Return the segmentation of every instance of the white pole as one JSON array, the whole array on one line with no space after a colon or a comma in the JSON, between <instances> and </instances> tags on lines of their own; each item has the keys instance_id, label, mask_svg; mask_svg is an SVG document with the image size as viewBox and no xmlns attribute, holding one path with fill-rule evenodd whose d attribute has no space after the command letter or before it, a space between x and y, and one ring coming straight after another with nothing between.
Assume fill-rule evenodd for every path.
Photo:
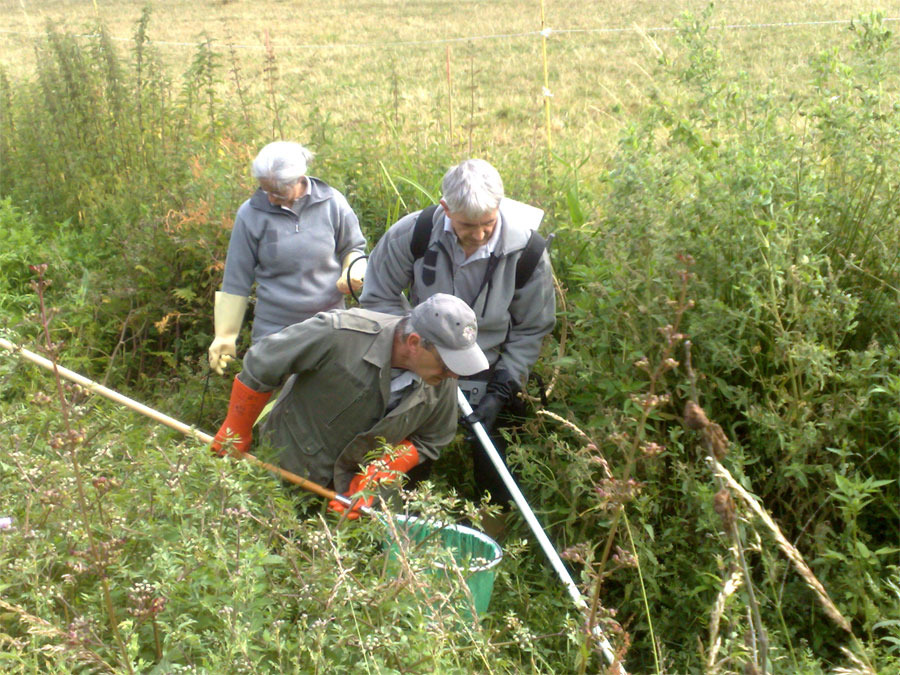
<instances>
[{"instance_id":1,"label":"white pole","mask_svg":"<svg viewBox=\"0 0 900 675\"><path fill-rule=\"evenodd\" d=\"M576 607L582 610L588 610L587 603L540 524L491 440L484 427L479 421L471 425L476 435L512 496L551 564L563 582ZM613 649L599 626L594 626L592 631L600 646L604 657L610 666L617 665L619 675L627 675L621 664L617 664ZM462 390L457 388L458 404L465 420L474 412Z\"/></svg>"}]
</instances>

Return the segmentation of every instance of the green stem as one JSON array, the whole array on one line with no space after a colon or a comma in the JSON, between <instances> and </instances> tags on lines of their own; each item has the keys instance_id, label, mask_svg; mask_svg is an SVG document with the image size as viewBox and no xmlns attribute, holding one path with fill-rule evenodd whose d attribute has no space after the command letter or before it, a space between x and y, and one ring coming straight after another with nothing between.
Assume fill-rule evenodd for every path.
<instances>
[{"instance_id":1,"label":"green stem","mask_svg":"<svg viewBox=\"0 0 900 675\"><path fill-rule=\"evenodd\" d=\"M627 515L624 515L624 522L628 536L633 556L635 558L640 585L642 598L645 609L653 652L656 673L661 673L660 658L654 631L647 593L645 586L639 559L634 542L632 533Z\"/></svg>"}]
</instances>

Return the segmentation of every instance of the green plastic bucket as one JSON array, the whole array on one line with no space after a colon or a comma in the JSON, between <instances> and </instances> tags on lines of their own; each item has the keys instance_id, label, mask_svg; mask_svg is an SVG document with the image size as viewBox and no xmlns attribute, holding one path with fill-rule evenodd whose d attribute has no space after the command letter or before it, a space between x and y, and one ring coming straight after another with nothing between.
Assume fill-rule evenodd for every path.
<instances>
[{"instance_id":1,"label":"green plastic bucket","mask_svg":"<svg viewBox=\"0 0 900 675\"><path fill-rule=\"evenodd\" d=\"M446 548L460 568L471 593L476 613L483 614L488 608L495 579L496 569L502 558L502 550L498 543L483 533L466 526L423 520L417 517L399 514L394 516L398 533L408 539L413 552L415 545L423 542L427 539ZM434 564L434 570L445 571L447 566L438 560ZM392 546L392 556L396 557L397 546L395 542Z\"/></svg>"}]
</instances>

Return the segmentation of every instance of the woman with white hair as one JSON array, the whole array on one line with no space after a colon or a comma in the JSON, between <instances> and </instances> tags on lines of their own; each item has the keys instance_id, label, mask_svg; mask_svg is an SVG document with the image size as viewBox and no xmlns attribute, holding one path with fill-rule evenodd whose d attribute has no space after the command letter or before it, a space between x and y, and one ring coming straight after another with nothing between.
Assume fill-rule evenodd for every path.
<instances>
[{"instance_id":1,"label":"woman with white hair","mask_svg":"<svg viewBox=\"0 0 900 675\"><path fill-rule=\"evenodd\" d=\"M308 163L314 155L299 143L280 141L266 145L252 162L251 171L260 188L238 209L227 253L222 289L215 294L215 337L209 349L209 366L219 374L236 355L236 343L253 284L256 283L256 300L251 338L252 343L321 312L344 307L344 294L362 287L366 261L364 255L366 244L357 217L342 194L322 181L306 175Z\"/></svg>"}]
</instances>

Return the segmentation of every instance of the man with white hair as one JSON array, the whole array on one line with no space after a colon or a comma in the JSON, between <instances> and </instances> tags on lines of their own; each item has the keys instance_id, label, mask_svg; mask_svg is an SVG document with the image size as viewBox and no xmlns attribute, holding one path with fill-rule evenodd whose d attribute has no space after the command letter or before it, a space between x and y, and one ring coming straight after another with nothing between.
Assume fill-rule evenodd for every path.
<instances>
[{"instance_id":1,"label":"man with white hair","mask_svg":"<svg viewBox=\"0 0 900 675\"><path fill-rule=\"evenodd\" d=\"M540 352L542 339L555 326L555 300L551 267L544 242L535 231L544 213L540 210L505 198L502 180L496 169L485 160L469 159L449 169L443 179L441 204L406 216L390 227L372 251L360 301L364 308L397 314L404 312L401 292L408 289L410 302L415 305L437 293L449 293L463 300L474 310L478 324L478 343L489 360L491 368L470 378L460 378L459 383L473 407L475 415L491 433L501 410L521 415L523 406L517 396ZM505 503L511 497L478 440L470 440L478 488L489 491L494 499ZM501 454L506 446L501 434L491 434ZM429 469L427 464L420 467L419 480Z\"/></svg>"},{"instance_id":2,"label":"man with white hair","mask_svg":"<svg viewBox=\"0 0 900 675\"><path fill-rule=\"evenodd\" d=\"M256 283L256 301L251 339L253 343L290 325L303 321L319 312L344 307L344 294L361 287L365 269L365 241L357 217L342 194L319 179L306 175L308 163L314 155L299 143L279 141L264 146L252 162L251 171L260 188L238 209L227 252L222 290L215 294L215 338L209 349L210 368L221 374L229 361L236 356L236 343L253 284Z\"/></svg>"}]
</instances>

